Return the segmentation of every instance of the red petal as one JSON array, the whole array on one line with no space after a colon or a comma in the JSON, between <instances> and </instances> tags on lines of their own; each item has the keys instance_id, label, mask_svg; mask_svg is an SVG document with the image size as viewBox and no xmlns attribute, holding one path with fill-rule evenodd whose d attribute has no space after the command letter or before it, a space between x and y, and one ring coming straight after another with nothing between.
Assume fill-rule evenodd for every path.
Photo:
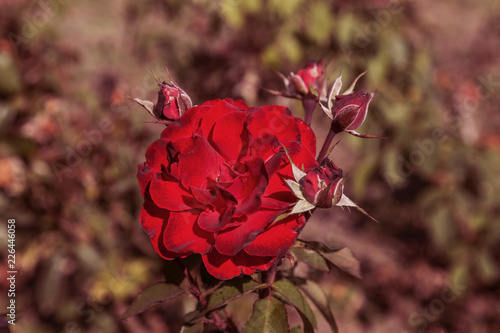
<instances>
[{"instance_id":1,"label":"red petal","mask_svg":"<svg viewBox=\"0 0 500 333\"><path fill-rule=\"evenodd\" d=\"M301 142L304 147L308 149L313 157L316 155L316 138L314 132L311 128L311 127L306 124L300 119L296 120L298 121L299 128L301 135Z\"/></svg>"},{"instance_id":2,"label":"red petal","mask_svg":"<svg viewBox=\"0 0 500 333\"><path fill-rule=\"evenodd\" d=\"M139 164L138 167L137 177L141 188L141 192L144 198L144 194L146 187L152 179L156 173L161 172L161 164L168 166L167 152L166 147L166 143L164 139L159 139L152 143L148 148L146 154L146 162Z\"/></svg>"},{"instance_id":3,"label":"red petal","mask_svg":"<svg viewBox=\"0 0 500 333\"><path fill-rule=\"evenodd\" d=\"M310 170L318 166L318 164L314 157L309 150L309 149L304 148L299 152L301 153L292 155L292 159L295 165L296 165L302 170L307 173ZM291 172L291 165L287 167Z\"/></svg>"},{"instance_id":4,"label":"red petal","mask_svg":"<svg viewBox=\"0 0 500 333\"><path fill-rule=\"evenodd\" d=\"M207 205L211 203L217 198L217 194L215 192L208 189L202 189L195 187L190 187L191 192L193 196L199 203L203 205Z\"/></svg>"},{"instance_id":5,"label":"red petal","mask_svg":"<svg viewBox=\"0 0 500 333\"><path fill-rule=\"evenodd\" d=\"M226 256L219 253L213 248L212 251L203 257L203 261L208 272L217 279L228 280L240 275L243 274L251 275L257 271L264 271L269 269L273 265L277 258L273 257L251 256L242 251L234 256Z\"/></svg>"},{"instance_id":6,"label":"red petal","mask_svg":"<svg viewBox=\"0 0 500 333\"><path fill-rule=\"evenodd\" d=\"M193 135L196 130L193 131L193 121L197 115L198 112L208 108L208 106L195 106L185 112L183 116L169 125L161 134L161 138L166 140L170 140L182 137L188 137Z\"/></svg>"},{"instance_id":7,"label":"red petal","mask_svg":"<svg viewBox=\"0 0 500 333\"><path fill-rule=\"evenodd\" d=\"M254 240L257 235L263 231L281 212L280 211L264 210L260 210L252 214L248 215L247 220L239 226L233 228L229 228L223 231L219 232L215 239L215 248L222 254L234 256Z\"/></svg>"},{"instance_id":8,"label":"red petal","mask_svg":"<svg viewBox=\"0 0 500 333\"><path fill-rule=\"evenodd\" d=\"M284 177L279 173L272 177L266 190L262 198L261 208L272 209L285 209L289 207L294 203L298 201L297 197L293 193L283 180L283 178L290 179L294 179L290 176Z\"/></svg>"},{"instance_id":9,"label":"red petal","mask_svg":"<svg viewBox=\"0 0 500 333\"><path fill-rule=\"evenodd\" d=\"M239 202L234 216L241 216L245 214L249 214L255 212L259 207L261 203L261 197L265 191L268 184L268 177L263 160L258 157L252 157L244 161L248 169L246 177L240 177L240 179L245 178L244 186L245 184L244 192L239 195L243 195L239 197L235 195ZM227 190L232 193L230 189Z\"/></svg>"},{"instance_id":10,"label":"red petal","mask_svg":"<svg viewBox=\"0 0 500 333\"><path fill-rule=\"evenodd\" d=\"M207 110L203 116L200 127L202 130L205 136L209 136L211 132L214 125L218 120L220 118L226 114L233 112L241 112L242 110L224 100L220 100L213 104L210 109Z\"/></svg>"},{"instance_id":11,"label":"red petal","mask_svg":"<svg viewBox=\"0 0 500 333\"><path fill-rule=\"evenodd\" d=\"M193 200L192 195L176 182L167 181L163 180L161 174L156 174L151 182L149 192L154 203L159 207L173 211L181 211L186 210L192 207L187 204L192 204Z\"/></svg>"},{"instance_id":12,"label":"red petal","mask_svg":"<svg viewBox=\"0 0 500 333\"><path fill-rule=\"evenodd\" d=\"M215 123L210 138L214 147L229 163L237 160L243 148L243 142L247 142L247 138L242 136L248 136L244 127L245 122L247 118L247 114L243 112L232 112L220 117Z\"/></svg>"},{"instance_id":13,"label":"red petal","mask_svg":"<svg viewBox=\"0 0 500 333\"><path fill-rule=\"evenodd\" d=\"M234 100L232 99L227 98L223 100L232 105L233 105L242 110L248 110L249 108L249 107L243 100L239 99Z\"/></svg>"},{"instance_id":14,"label":"red petal","mask_svg":"<svg viewBox=\"0 0 500 333\"><path fill-rule=\"evenodd\" d=\"M295 117L292 116L290 110L284 107L278 106L264 106L258 108L254 113L249 116L247 127L254 137L261 137L264 133L269 132L277 136L279 141L284 144L285 142L290 140L295 141L300 141L300 132Z\"/></svg>"},{"instance_id":15,"label":"red petal","mask_svg":"<svg viewBox=\"0 0 500 333\"><path fill-rule=\"evenodd\" d=\"M165 247L172 252L182 253L191 251L195 253L205 254L211 249L213 242L213 233L202 230L196 223L198 216L196 211L188 211L184 212L171 212L170 217L166 226L163 239Z\"/></svg>"},{"instance_id":16,"label":"red petal","mask_svg":"<svg viewBox=\"0 0 500 333\"><path fill-rule=\"evenodd\" d=\"M180 153L178 167L180 175L182 180L182 184L187 188L191 186L201 188L206 188L207 183L207 179L215 180L219 174L220 166L224 161L222 157L209 143L205 137L198 134L196 134L192 137L179 139L172 143Z\"/></svg>"},{"instance_id":17,"label":"red petal","mask_svg":"<svg viewBox=\"0 0 500 333\"><path fill-rule=\"evenodd\" d=\"M294 243L298 235L298 231L302 228L306 221L305 217L303 216L292 215L283 220L272 225L267 229L256 237L254 241L247 246L244 250L247 253L251 255L262 256L277 256L286 252Z\"/></svg>"},{"instance_id":18,"label":"red petal","mask_svg":"<svg viewBox=\"0 0 500 333\"><path fill-rule=\"evenodd\" d=\"M169 260L186 255L184 254L175 253L167 250L163 244L163 235L169 216L169 212L159 208L153 204L151 200L147 197L140 214L139 219L144 231L148 236L155 251L165 259Z\"/></svg>"},{"instance_id":19,"label":"red petal","mask_svg":"<svg viewBox=\"0 0 500 333\"><path fill-rule=\"evenodd\" d=\"M198 223L199 227L207 231L211 232L215 232L221 230L227 223L231 219L232 215L229 211L228 214L224 214L221 216L220 212L216 211L205 211L200 214L198 219Z\"/></svg>"},{"instance_id":20,"label":"red petal","mask_svg":"<svg viewBox=\"0 0 500 333\"><path fill-rule=\"evenodd\" d=\"M266 106L252 109L253 113L248 117L247 124L247 129L249 130L251 139L250 146L250 150L252 154L262 157L265 161L280 149L279 143L284 145L288 148L291 142L300 143L300 132L296 120L287 108L276 106Z\"/></svg>"}]
</instances>

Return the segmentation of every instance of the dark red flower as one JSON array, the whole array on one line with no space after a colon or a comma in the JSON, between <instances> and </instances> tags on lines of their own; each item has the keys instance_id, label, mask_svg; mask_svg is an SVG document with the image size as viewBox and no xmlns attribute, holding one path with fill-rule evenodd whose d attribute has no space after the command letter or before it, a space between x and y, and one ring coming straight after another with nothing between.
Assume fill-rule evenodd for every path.
<instances>
[{"instance_id":1,"label":"dark red flower","mask_svg":"<svg viewBox=\"0 0 500 333\"><path fill-rule=\"evenodd\" d=\"M293 244L306 221L303 215L297 214L282 217L298 200L283 180L293 178L291 163L283 150L285 146L294 163L306 172L318 166L315 160L315 135L303 121L292 116L289 110L280 106L248 107L243 101L226 99L210 101L190 109L180 118L165 129L160 138L149 147L146 154L146 162L139 165L138 178L145 201L140 217L140 221L154 248L162 257L168 260L196 253L201 254L208 272L219 279L229 279L242 274L251 274L257 271L269 269Z\"/></svg>"},{"instance_id":2,"label":"dark red flower","mask_svg":"<svg viewBox=\"0 0 500 333\"><path fill-rule=\"evenodd\" d=\"M298 182L302 193L305 199L316 207L323 208L330 208L337 204L341 199L343 192L343 186L344 182L341 169L337 168L329 158L325 158L319 166L311 170Z\"/></svg>"}]
</instances>

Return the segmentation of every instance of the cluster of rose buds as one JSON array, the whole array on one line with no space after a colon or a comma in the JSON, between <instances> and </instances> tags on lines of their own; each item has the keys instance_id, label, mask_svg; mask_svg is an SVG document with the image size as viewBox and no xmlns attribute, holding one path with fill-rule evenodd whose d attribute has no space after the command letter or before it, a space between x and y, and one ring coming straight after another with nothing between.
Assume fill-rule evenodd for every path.
<instances>
[{"instance_id":1,"label":"cluster of rose buds","mask_svg":"<svg viewBox=\"0 0 500 333\"><path fill-rule=\"evenodd\" d=\"M309 62L304 69L283 78L287 91L271 93L302 100L305 110L305 121L294 117L288 109L277 105L250 108L242 101L229 99L209 101L193 107L190 97L174 82L159 82L158 103L138 99L134 99L161 123L168 126L157 141L151 145L146 154L146 162L139 164L138 178L145 201L141 215L141 222L156 251L165 259L184 257L194 253L201 254L207 270L218 279L229 279L235 276L268 269L283 256L294 243L306 221L305 213L315 209L336 206L355 207L369 216L343 193L345 179L341 170L328 158L334 136L342 132L365 138L376 137L355 132L365 121L370 103L376 93L353 92L356 83L363 73L342 93L342 74L335 80L327 95L326 90L326 75L321 62ZM310 126L312 114L318 104L331 120L330 130L320 152L316 158L316 138Z\"/></svg>"}]
</instances>

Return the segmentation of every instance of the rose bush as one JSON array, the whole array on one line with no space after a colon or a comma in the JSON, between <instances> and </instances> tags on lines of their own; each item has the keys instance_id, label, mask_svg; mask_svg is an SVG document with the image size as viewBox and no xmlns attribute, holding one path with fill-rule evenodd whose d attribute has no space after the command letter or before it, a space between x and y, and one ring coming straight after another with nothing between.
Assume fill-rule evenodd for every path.
<instances>
[{"instance_id":1,"label":"rose bush","mask_svg":"<svg viewBox=\"0 0 500 333\"><path fill-rule=\"evenodd\" d=\"M294 163L306 173L318 166L315 157L316 140L313 131L301 120L292 116L287 108L279 106L249 107L240 100L225 99L210 101L190 109L162 132L161 137L148 148L145 162L138 166L138 178L145 201L140 216L140 221L156 252L168 260L196 253L201 254L205 267L210 274L219 279L230 279L236 276L269 269L294 243L306 220L302 214L285 215L298 200L283 180L293 178L292 168L283 146Z\"/></svg>"}]
</instances>

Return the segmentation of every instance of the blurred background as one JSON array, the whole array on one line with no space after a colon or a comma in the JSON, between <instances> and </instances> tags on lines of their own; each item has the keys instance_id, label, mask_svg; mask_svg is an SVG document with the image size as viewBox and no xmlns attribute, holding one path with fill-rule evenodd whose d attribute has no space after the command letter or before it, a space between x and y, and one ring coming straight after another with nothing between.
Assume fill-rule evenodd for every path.
<instances>
[{"instance_id":1,"label":"blurred background","mask_svg":"<svg viewBox=\"0 0 500 333\"><path fill-rule=\"evenodd\" d=\"M331 59L330 84L342 69L345 85L366 69L369 73L358 83L357 90L378 91L361 132L389 137L385 140L371 140L339 135L340 143L333 153L334 162L349 174L345 193L382 223L377 224L361 214L336 208L317 211L304 230L301 238L346 243L362 262L362 281L336 270L328 274L309 273L327 292L341 332L500 332L500 111L500 41L500 2L492 0L477 1L291 0L286 2L277 0L161 0L133 1L4 0L0 2L0 282L0 312L5 314L7 303L7 218L16 219L16 288L17 318L11 332L177 332L181 326L183 313L194 306L188 298L162 305L122 322L119 317L144 287L163 280L169 266L155 254L138 221L142 200L135 175L147 148L163 130L142 108L125 98L129 96L156 101L157 85L148 68L167 81L166 67L197 104L213 98L244 98L249 105L279 104L288 106L299 118L304 114L299 102L266 94L260 87L282 89L277 73L297 72L309 60ZM327 118L317 110L312 124L320 146L328 128ZM239 302L241 326L250 315L251 303ZM319 319L320 332L328 332L328 325Z\"/></svg>"}]
</instances>

